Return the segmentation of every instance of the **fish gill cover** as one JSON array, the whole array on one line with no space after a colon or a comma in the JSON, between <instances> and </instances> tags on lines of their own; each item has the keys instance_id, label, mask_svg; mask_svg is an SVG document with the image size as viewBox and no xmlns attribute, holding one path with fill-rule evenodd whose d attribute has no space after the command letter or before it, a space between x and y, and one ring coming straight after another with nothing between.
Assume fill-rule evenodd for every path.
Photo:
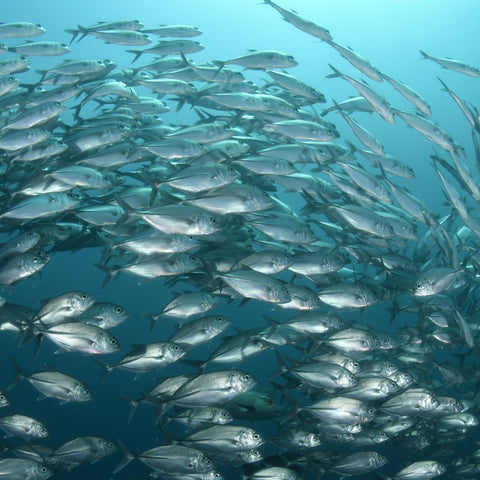
<instances>
[{"instance_id":1,"label":"fish gill cover","mask_svg":"<svg viewBox=\"0 0 480 480\"><path fill-rule=\"evenodd\" d=\"M473 10L435 2L438 23L430 26L432 2L391 4L375 2L320 4L316 2L184 2L139 2L122 6L81 4L64 13L61 5L10 3L0 26L0 103L1 208L0 283L3 287L0 314L0 428L1 432L0 475L4 479L75 478L249 479L388 478L395 479L478 478L478 291L480 118L477 107L480 60L468 39L475 26Z\"/></svg>"}]
</instances>

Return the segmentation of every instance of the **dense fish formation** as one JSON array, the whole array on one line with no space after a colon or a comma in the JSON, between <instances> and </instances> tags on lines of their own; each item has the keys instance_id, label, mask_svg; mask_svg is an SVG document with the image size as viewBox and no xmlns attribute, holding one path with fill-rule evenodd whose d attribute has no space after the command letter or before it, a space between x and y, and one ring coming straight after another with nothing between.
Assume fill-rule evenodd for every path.
<instances>
[{"instance_id":1,"label":"dense fish formation","mask_svg":"<svg viewBox=\"0 0 480 480\"><path fill-rule=\"evenodd\" d=\"M194 54L205 47L194 38L202 33L196 26L171 25L148 29L138 20L108 22L67 30L72 36L70 45L34 38L46 34L42 26L24 22L0 24L0 36L5 42L0 60L0 153L2 167L0 281L4 287L0 318L2 342L19 342L18 350L33 348L32 362L11 358L15 377L0 384L0 429L7 438L1 443L0 474L1 479L88 478L161 478L170 480L236 478L263 480L351 477L417 480L436 478L478 479L480 452L473 432L478 424L478 284L480 221L474 208L479 199L480 113L440 79L441 86L464 115L474 143L464 148L437 121L427 98L397 79L391 78L355 51L336 42L327 28L267 0L273 16L279 13L290 25L326 43L352 65L348 74L332 63L328 82L348 82L353 96L341 102L303 81L288 70L298 64L292 52L256 50L237 57L198 63ZM86 247L98 252L97 266L109 288L123 276L136 277L138 290L151 281L172 293L158 312L127 311L102 292L74 290L17 305L8 299L18 284L34 279L40 285L40 274L60 252L71 252L73 261ZM431 142L431 175L440 181L449 208L446 217L434 212L415 184L415 162L391 157L375 134L364 126L365 111L397 128L402 122ZM61 410L83 413L90 435L55 436L55 415L28 415L9 398L20 386L27 383L32 402L37 391ZM96 418L99 389L115 376L127 384L143 381L135 396L125 395L110 409L120 429L109 437L101 434L106 417ZM74 57L75 45L89 35L109 44L121 45L132 54L132 65L118 65L108 59ZM87 370L100 372L96 383L71 372L59 355L48 366L35 360L38 353L53 346ZM479 78L480 70L460 61L420 52L432 63L432 78L444 69ZM376 90L377 81L387 83L410 103L410 109L398 109ZM135 424L157 440L144 449L131 441L127 428ZM115 329L125 323L143 334L141 345L131 345L129 336L115 335ZM68 59L39 72L34 57L66 55ZM253 305L261 327L248 329L239 319ZM190 123L161 120L167 112L182 114L190 108ZM116 455L107 477L95 472ZM37 70L35 82L23 79L29 69ZM261 71L263 81L252 81L252 70ZM382 324L371 322L372 313L383 318ZM74 410L76 402L86 402L85 410ZM140 411L149 415L147 424L139 419ZM337 124L349 132L341 136Z\"/></svg>"}]
</instances>

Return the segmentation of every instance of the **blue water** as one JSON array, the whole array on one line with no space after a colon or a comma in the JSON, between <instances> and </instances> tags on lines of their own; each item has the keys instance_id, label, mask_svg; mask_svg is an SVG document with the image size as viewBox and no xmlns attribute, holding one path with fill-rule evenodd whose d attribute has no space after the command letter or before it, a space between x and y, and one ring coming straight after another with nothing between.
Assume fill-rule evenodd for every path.
<instances>
[{"instance_id":1,"label":"blue water","mask_svg":"<svg viewBox=\"0 0 480 480\"><path fill-rule=\"evenodd\" d=\"M468 157L465 161L471 170L475 168L470 128L461 112L442 88L436 77L440 76L452 90L474 105L480 105L479 79L459 75L420 58L419 49L435 56L455 58L480 67L480 57L477 42L480 4L474 0L444 1L435 0L391 2L367 0L331 1L285 0L281 4L329 29L335 41L351 48L368 59L381 71L411 86L430 103L435 121L466 149ZM198 39L206 48L190 57L196 61L224 60L244 54L248 49L277 50L294 55L299 65L289 71L320 91L327 97L327 106L357 94L351 85L341 79L328 79L329 63L358 79L361 75L331 47L286 23L274 9L256 0L172 0L101 1L85 0L81 2L16 0L3 3L1 21L30 21L39 23L48 31L41 39L69 43L71 37L63 30L102 21L138 18L148 29L163 24L188 24L197 26L204 32ZM18 347L16 335L3 331L0 337L0 389L4 391L15 375L9 359L13 356L27 373L53 368L82 379L93 390L93 403L59 405L55 399L36 401L37 392L25 381L8 392L12 411L37 418L48 426L51 435L43 443L54 448L75 436L98 435L120 439L136 453L166 441L153 422L154 410L150 405L139 406L131 423L127 423L128 405L118 394L136 399L156 382L156 374L147 374L134 381L131 373L115 369L104 384L100 382L102 370L90 357L73 353L55 354L56 346L46 341L42 343L37 357L33 359L33 343ZM175 320L160 319L151 335L145 314L158 313L186 284L164 287L162 280L139 281L137 277L121 274L101 290L104 274L96 267L102 252L98 247L71 252L57 252L42 273L4 290L6 300L38 309L41 301L71 290L84 290L96 296L97 300L122 305L130 314L129 320L114 331L122 347L121 354L102 358L111 363L129 351L132 344L166 340L175 329ZM389 125L377 115L359 114L362 124L380 138L386 151L415 168L416 180L408 185L436 214L443 215L450 211L430 163L433 145L398 119L396 126ZM228 304L225 300L213 312L227 316L238 329L266 326L265 313L283 322L296 312L277 309L254 300L240 307L238 301ZM123 46L107 45L94 37L88 37L72 45L68 58L112 59L121 68L130 68L132 57ZM122 456L117 453L92 466L84 465L70 473L54 475L59 479L108 479ZM270 350L242 362L241 367L267 385L269 376L277 367L275 354ZM345 317L367 322L384 331L394 331L383 306L375 306L360 314L345 311ZM384 94L394 107L411 111L410 105L387 83L371 85ZM33 70L52 67L63 59L55 58L32 58L32 71L21 76L27 83L38 78ZM164 121L176 124L192 124L197 118L186 106L180 113L165 114ZM138 462L134 462L113 478L149 478ZM342 138L352 139L360 146L343 120L332 113L328 118L336 123ZM159 373L160 377L195 371L192 367L180 364L168 366ZM217 338L212 344L192 352L191 359L205 360L219 343ZM258 422L254 424L266 437L275 428L270 422ZM269 77L263 72L245 72L246 77L260 83ZM231 468L220 467L222 474L229 479L239 478ZM302 205L293 194L282 197L288 203ZM11 47L21 41L3 38L2 42ZM145 55L133 65L149 62L154 57ZM396 451L391 443L378 450ZM403 321L412 321L407 313L402 316ZM375 478L372 473L360 478Z\"/></svg>"}]
</instances>

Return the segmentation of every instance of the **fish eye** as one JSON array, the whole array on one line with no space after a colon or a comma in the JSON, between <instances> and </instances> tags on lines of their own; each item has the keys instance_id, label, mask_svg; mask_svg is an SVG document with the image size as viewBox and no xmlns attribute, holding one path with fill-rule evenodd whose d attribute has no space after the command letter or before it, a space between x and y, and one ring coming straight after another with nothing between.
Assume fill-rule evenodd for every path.
<instances>
[{"instance_id":1,"label":"fish eye","mask_svg":"<svg viewBox=\"0 0 480 480\"><path fill-rule=\"evenodd\" d=\"M115 444L111 441L109 441L107 445L110 447L113 447L114 445Z\"/></svg>"},{"instance_id":2,"label":"fish eye","mask_svg":"<svg viewBox=\"0 0 480 480\"><path fill-rule=\"evenodd\" d=\"M123 307L118 306L115 308L115 312L117 313L121 313L123 309L121 308Z\"/></svg>"},{"instance_id":3,"label":"fish eye","mask_svg":"<svg viewBox=\"0 0 480 480\"><path fill-rule=\"evenodd\" d=\"M39 259L38 256L34 256L33 258L33 262L36 262L34 263L38 262Z\"/></svg>"},{"instance_id":4,"label":"fish eye","mask_svg":"<svg viewBox=\"0 0 480 480\"><path fill-rule=\"evenodd\" d=\"M178 351L180 350L180 347L178 345L174 345L173 348L173 350Z\"/></svg>"},{"instance_id":5,"label":"fish eye","mask_svg":"<svg viewBox=\"0 0 480 480\"><path fill-rule=\"evenodd\" d=\"M227 413L229 412L223 411L221 413L222 418L223 417L227 417L228 416Z\"/></svg>"},{"instance_id":6,"label":"fish eye","mask_svg":"<svg viewBox=\"0 0 480 480\"><path fill-rule=\"evenodd\" d=\"M373 408L369 408L367 412L369 415L373 415L374 411L374 410Z\"/></svg>"},{"instance_id":7,"label":"fish eye","mask_svg":"<svg viewBox=\"0 0 480 480\"><path fill-rule=\"evenodd\" d=\"M253 436L254 439L257 440L261 437L260 436L258 433L255 433Z\"/></svg>"},{"instance_id":8,"label":"fish eye","mask_svg":"<svg viewBox=\"0 0 480 480\"><path fill-rule=\"evenodd\" d=\"M41 467L40 470L42 473L46 473L47 472L47 468L45 467Z\"/></svg>"},{"instance_id":9,"label":"fish eye","mask_svg":"<svg viewBox=\"0 0 480 480\"><path fill-rule=\"evenodd\" d=\"M46 427L42 427L41 430L42 433L47 432L47 428Z\"/></svg>"},{"instance_id":10,"label":"fish eye","mask_svg":"<svg viewBox=\"0 0 480 480\"><path fill-rule=\"evenodd\" d=\"M4 401L6 398L7 397L3 394L0 395L0 400Z\"/></svg>"},{"instance_id":11,"label":"fish eye","mask_svg":"<svg viewBox=\"0 0 480 480\"><path fill-rule=\"evenodd\" d=\"M89 296L85 293L84 292L81 296L82 301L83 300L86 300L88 297Z\"/></svg>"},{"instance_id":12,"label":"fish eye","mask_svg":"<svg viewBox=\"0 0 480 480\"><path fill-rule=\"evenodd\" d=\"M251 376L248 374L244 374L243 376L243 380L246 382L250 381L251 380Z\"/></svg>"},{"instance_id":13,"label":"fish eye","mask_svg":"<svg viewBox=\"0 0 480 480\"><path fill-rule=\"evenodd\" d=\"M110 340L109 338L109 343L112 344L112 345L117 343L116 339L115 338L111 338Z\"/></svg>"}]
</instances>

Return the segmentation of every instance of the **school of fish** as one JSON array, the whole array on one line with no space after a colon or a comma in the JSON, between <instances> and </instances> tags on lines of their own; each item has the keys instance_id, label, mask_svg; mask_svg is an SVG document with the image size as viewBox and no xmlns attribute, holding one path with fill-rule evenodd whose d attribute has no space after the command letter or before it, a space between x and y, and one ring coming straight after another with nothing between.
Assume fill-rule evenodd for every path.
<instances>
[{"instance_id":1,"label":"school of fish","mask_svg":"<svg viewBox=\"0 0 480 480\"><path fill-rule=\"evenodd\" d=\"M1 342L18 342L20 350L34 344L35 355L47 344L104 372L98 383L108 383L114 370L128 382L141 375L151 380L149 390L119 401L128 410L123 423L134 424L138 407L150 403L152 431L158 431L158 442L142 452L126 438L107 438L92 430L91 435L56 439L46 417L28 417L8 398L19 382L29 383L39 394L67 410L72 402L88 402L95 416L96 386L70 374L60 358L51 367L5 358L17 375L0 383L1 479L73 478L74 471L94 479L95 463L115 454L118 461L110 477L122 479L137 463L137 478L285 480L352 477L403 480L478 478L480 465L478 442L479 320L477 301L480 225L476 203L480 198L480 113L441 79L439 85L462 112L473 142L467 150L438 124L427 100L408 85L386 75L354 50L336 43L328 29L270 0L263 1L292 26L326 43L350 64L349 75L332 63L328 82L348 82L353 96L345 101L330 98L289 71L298 64L293 54L259 49L234 58L197 63L194 54L205 47L194 38L203 32L194 25L166 25L148 29L138 20L107 22L65 30L73 36L69 45L35 38L47 34L44 27L29 22L0 23L0 150L2 181L0 209L0 284L4 287L0 315ZM136 276L139 290L147 282L156 282L175 293L161 311L148 313L143 344L129 347L129 339L114 335L116 327L146 312L128 312L98 291L65 291L36 306L8 302L18 283L36 279L58 252L71 251L73 256L86 247L100 251L98 268L109 286L120 276ZM441 183L449 213L440 217L415 188L415 165L389 155L377 136L362 125L365 111L395 125L402 122L431 142L431 172ZM132 52L132 65L117 65L111 60L73 58L75 45L89 35ZM460 61L420 52L432 65L432 77L444 69L479 78L480 70ZM397 109L376 90L375 83L386 81L412 105L408 111ZM249 329L236 320L247 303L257 307L264 327ZM36 70L36 56L70 56L49 70ZM164 122L161 115L190 109L192 124ZM384 317L384 331L368 322L371 310ZM252 69L269 76L261 85L248 79ZM162 377L162 368L175 363L182 374ZM158 340L163 322L175 325L174 333ZM261 376L243 363L255 354ZM21 75L35 68L37 82L25 82ZM351 135L341 138L336 125L348 126ZM275 313L288 311L289 319L279 321ZM267 349L276 361L265 361Z\"/></svg>"}]
</instances>

